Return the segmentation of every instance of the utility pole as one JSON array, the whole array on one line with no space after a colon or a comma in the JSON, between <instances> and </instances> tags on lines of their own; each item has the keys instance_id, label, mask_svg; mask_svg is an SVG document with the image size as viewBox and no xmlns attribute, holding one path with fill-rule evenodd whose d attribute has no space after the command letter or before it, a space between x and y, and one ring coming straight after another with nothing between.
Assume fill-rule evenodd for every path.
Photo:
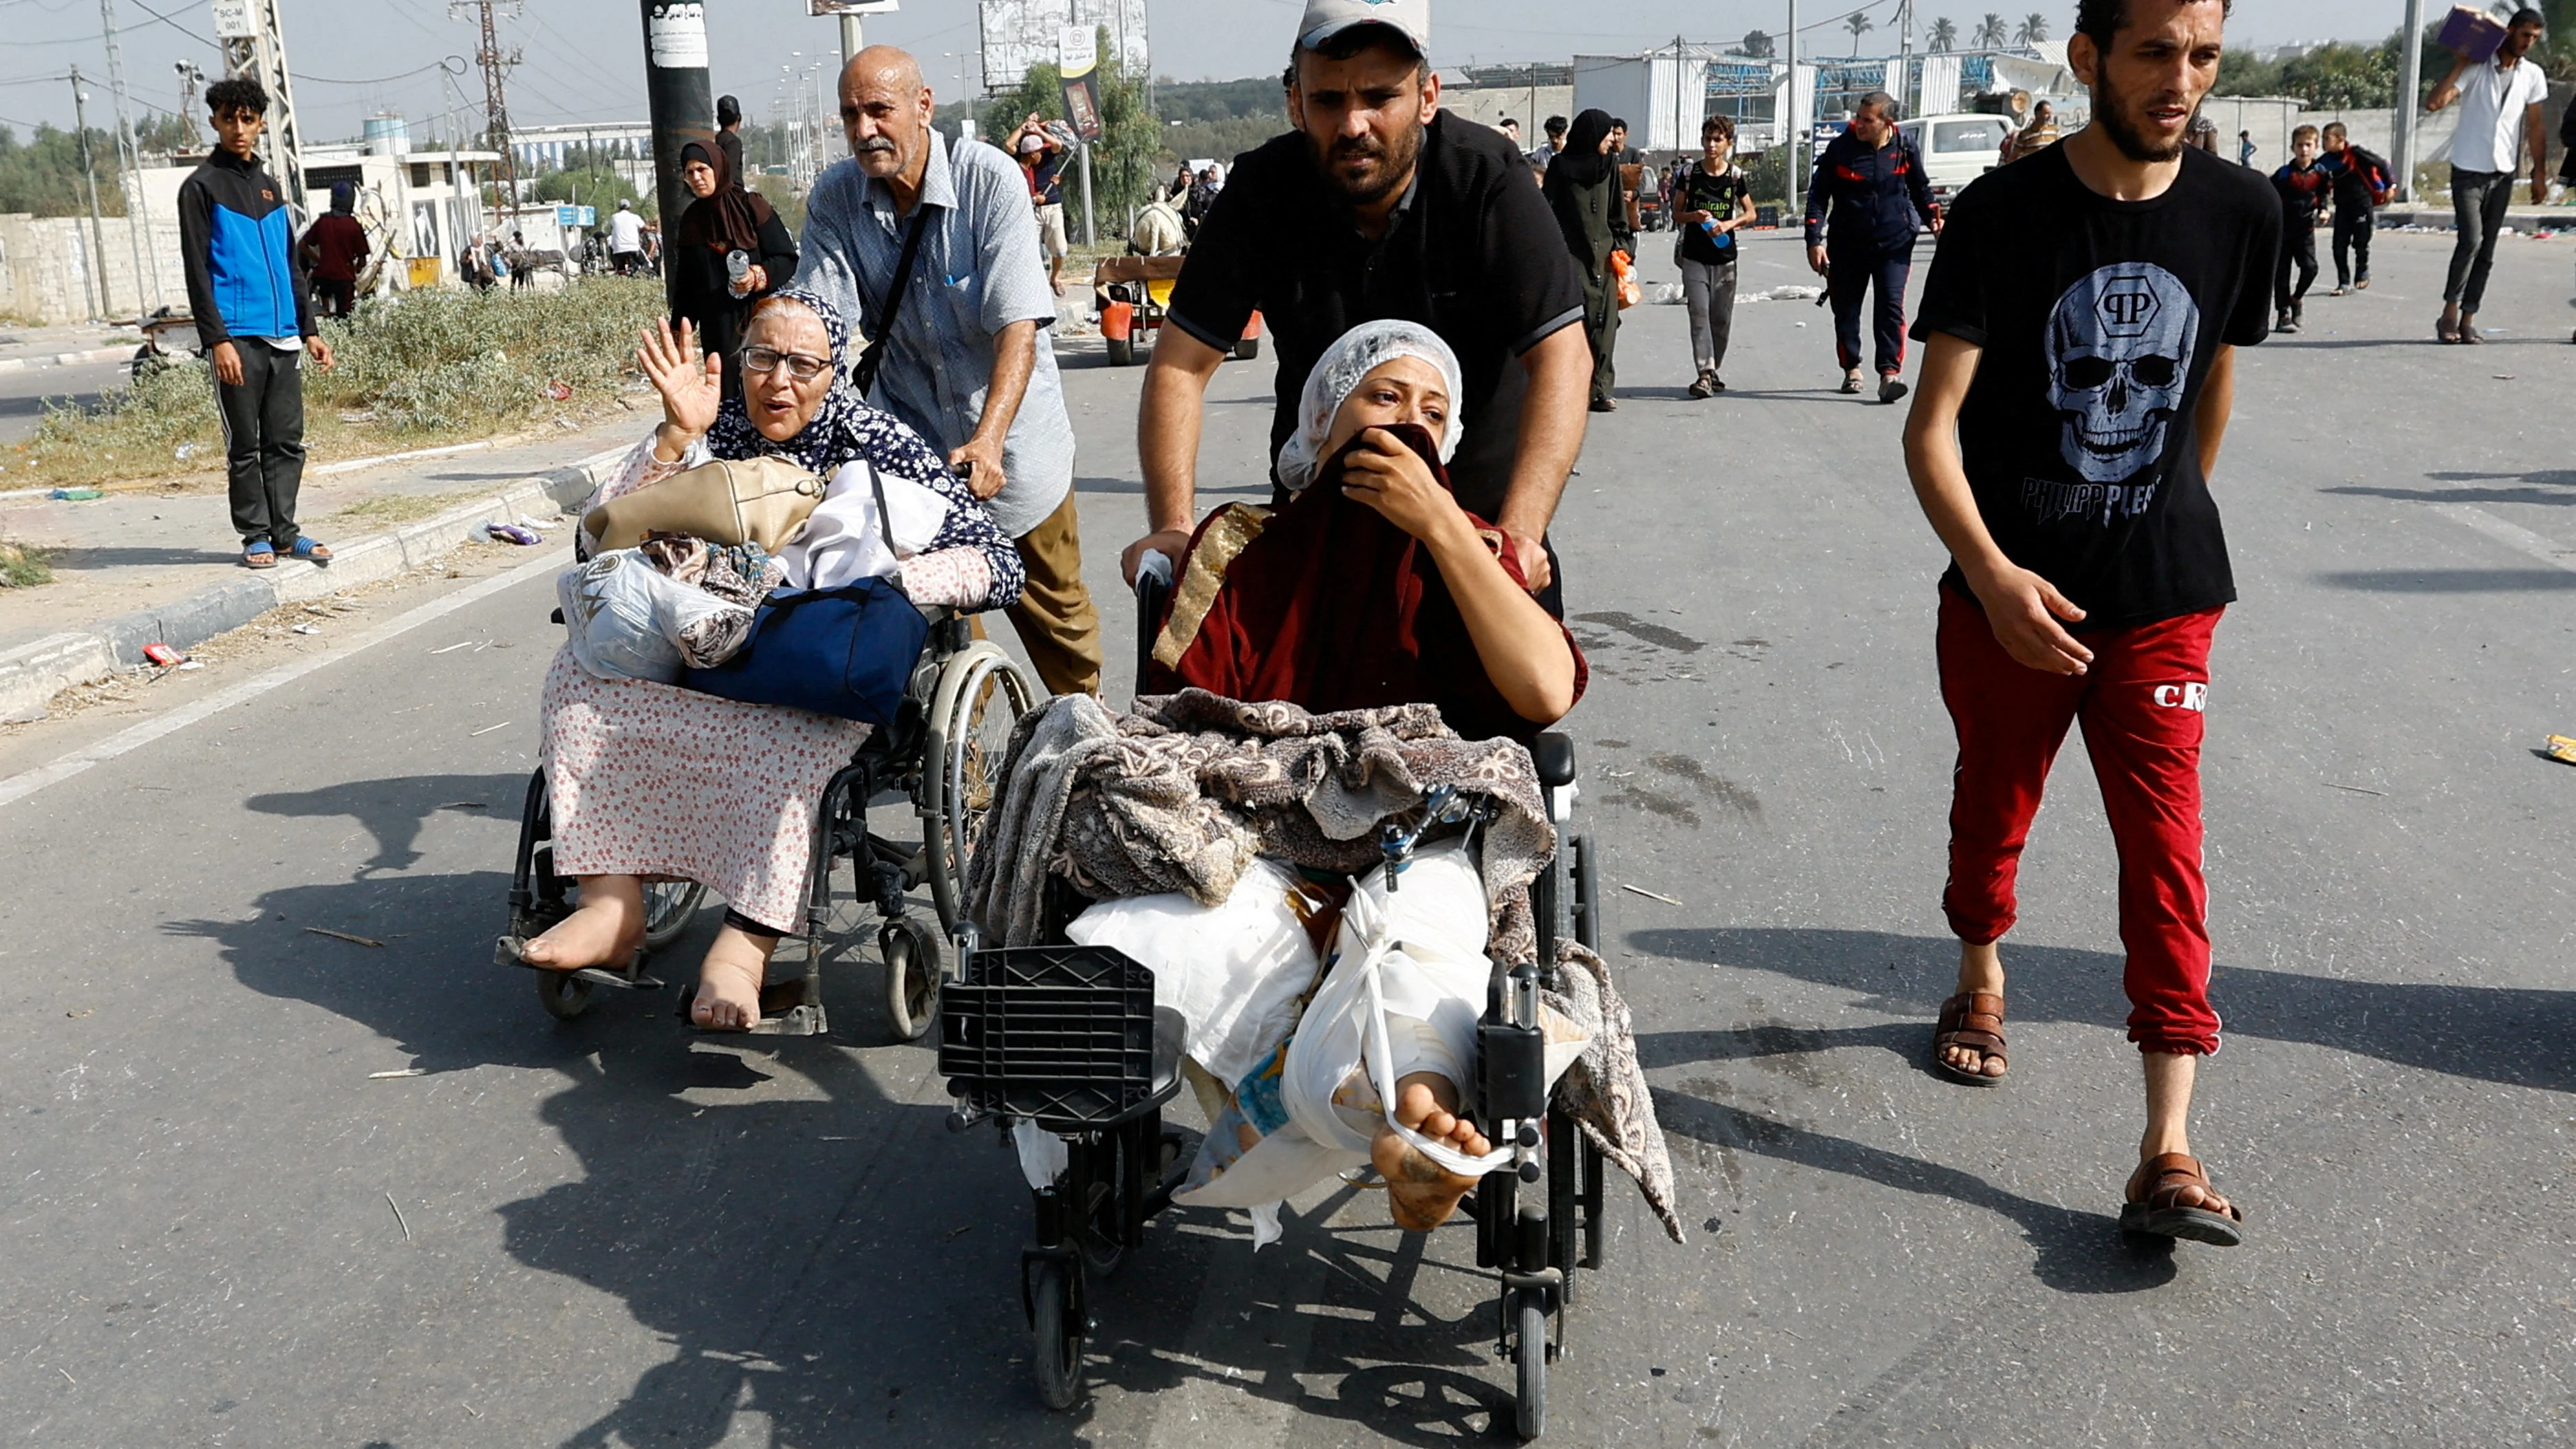
<instances>
[{"instance_id":1,"label":"utility pole","mask_svg":"<svg viewBox=\"0 0 2576 1449\"><path fill-rule=\"evenodd\" d=\"M2401 41L2398 93L2394 98L2391 158L2396 198L2412 202L2415 176L2415 139L2421 92L2422 0L2406 0Z\"/></svg>"},{"instance_id":2,"label":"utility pole","mask_svg":"<svg viewBox=\"0 0 2576 1449\"><path fill-rule=\"evenodd\" d=\"M160 301L161 293L157 265L147 274L144 263L149 217L144 191L140 156L127 106L113 0L101 0L102 25L120 144L120 178L131 172L132 181L126 192L129 241L135 275L136 307L143 310L147 275L153 300Z\"/></svg>"},{"instance_id":3,"label":"utility pole","mask_svg":"<svg viewBox=\"0 0 2576 1449\"><path fill-rule=\"evenodd\" d=\"M99 319L105 321L111 308L105 270L103 235L90 141L85 116L85 94L78 66L70 66L70 82L74 91L77 139L87 193L87 201L91 227L91 272L94 276L95 296Z\"/></svg>"},{"instance_id":4,"label":"utility pole","mask_svg":"<svg viewBox=\"0 0 2576 1449\"><path fill-rule=\"evenodd\" d=\"M268 122L260 144L264 165L284 186L291 219L299 229L309 218L300 136L276 0L217 0L213 7L214 29L222 49L226 76L257 79L269 96Z\"/></svg>"},{"instance_id":5,"label":"utility pole","mask_svg":"<svg viewBox=\"0 0 2576 1449\"><path fill-rule=\"evenodd\" d=\"M679 267L668 262L679 219L691 198L680 177L680 151L692 141L714 149L713 106L703 5L697 0L639 0L644 27L652 153L656 171L656 193L664 238L666 294L676 315Z\"/></svg>"},{"instance_id":6,"label":"utility pole","mask_svg":"<svg viewBox=\"0 0 2576 1449\"><path fill-rule=\"evenodd\" d=\"M1782 215L1783 225L1799 203L1802 189L1803 169L1799 163L1803 131L1799 123L1802 108L1798 75L1797 0L1788 0L1788 17L1785 35L1787 79L1784 101L1780 109L1786 113L1779 121L1787 149L1786 184L1787 194Z\"/></svg>"},{"instance_id":7,"label":"utility pole","mask_svg":"<svg viewBox=\"0 0 2576 1449\"><path fill-rule=\"evenodd\" d=\"M516 48L504 54L498 43L494 0L451 0L449 16L454 19L469 3L479 13L480 45L475 58L484 72L486 96L487 145L499 154L502 186L500 201L506 221L518 201L515 153L507 110L504 80L505 71L519 64L522 55ZM517 0L500 0L515 18L519 11Z\"/></svg>"}]
</instances>

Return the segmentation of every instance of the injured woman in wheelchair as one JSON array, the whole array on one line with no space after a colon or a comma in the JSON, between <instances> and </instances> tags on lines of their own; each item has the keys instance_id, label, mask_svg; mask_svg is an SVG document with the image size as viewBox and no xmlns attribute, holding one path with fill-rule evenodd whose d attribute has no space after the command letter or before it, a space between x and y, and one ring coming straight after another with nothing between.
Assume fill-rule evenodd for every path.
<instances>
[{"instance_id":1,"label":"injured woman in wheelchair","mask_svg":"<svg viewBox=\"0 0 2576 1449\"><path fill-rule=\"evenodd\" d=\"M1256 1244L1277 1237L1281 1201L1318 1183L1375 1168L1398 1227L1428 1231L1508 1155L1476 1113L1478 1030L1496 965L1533 961L1538 949L1530 892L1557 844L1529 744L1582 697L1587 668L1569 632L1527 592L1502 534L1458 504L1443 468L1459 444L1460 365L1426 327L1387 320L1354 328L1317 362L1275 472L1291 499L1276 509L1231 504L1201 522L1179 567L1137 703L1117 717L1090 699L1059 699L1019 722L1007 780L970 865L969 907L990 940L1033 946L1050 927L1045 876L1092 903L1061 930L1079 945L1114 947L1156 972L1156 1000L1186 1020L1185 1071L1212 1125L1175 1203L1251 1210ZM1642 1184L1671 1231L1670 1174L1625 1017L1596 955L1568 941L1558 953L1542 1013L1551 1081L1583 1061L1588 1133Z\"/></svg>"},{"instance_id":2,"label":"injured woman in wheelchair","mask_svg":"<svg viewBox=\"0 0 2576 1449\"><path fill-rule=\"evenodd\" d=\"M543 737L557 872L578 878L578 910L534 939L512 944L522 964L561 971L626 965L644 940L646 882L695 880L727 899L725 923L704 958L689 1019L701 1029L747 1029L760 1021L760 993L771 952L796 925L807 884L817 801L869 731L865 713L752 702L771 615L790 590L887 600L884 674L906 678L922 645L921 606L986 611L1015 601L1023 578L1017 553L969 491L913 431L862 401L842 374L848 326L826 299L793 288L762 300L744 330L740 395L724 395L720 358L699 352L687 327L647 332L637 361L662 400L664 420L590 500L580 535L583 559L559 587L571 636L543 685Z\"/></svg>"}]
</instances>

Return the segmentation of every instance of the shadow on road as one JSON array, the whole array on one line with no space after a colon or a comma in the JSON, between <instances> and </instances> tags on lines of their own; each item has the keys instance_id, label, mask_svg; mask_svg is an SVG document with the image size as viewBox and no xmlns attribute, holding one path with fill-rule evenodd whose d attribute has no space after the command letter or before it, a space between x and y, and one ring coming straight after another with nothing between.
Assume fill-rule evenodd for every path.
<instances>
[{"instance_id":1,"label":"shadow on road","mask_svg":"<svg viewBox=\"0 0 2576 1449\"><path fill-rule=\"evenodd\" d=\"M1051 1415L1036 1400L1018 1284L1031 1207L1015 1161L988 1130L950 1134L924 1045L884 1046L873 960L826 977L835 1040L724 1043L685 1034L671 1018L670 993L608 993L580 1020L558 1024L539 1009L530 972L492 964L491 940L505 926L508 843L497 829L490 870L406 877L432 814L471 806L515 824L524 775L401 776L253 799L252 809L285 817L352 816L374 836L378 849L350 881L268 891L249 918L172 922L166 932L214 940L242 984L273 998L313 1004L380 1033L431 1075L491 1066L557 1074L534 1111L579 1163L578 1177L497 1207L507 1252L526 1266L617 1296L636 1323L667 1340L669 1356L564 1442L565 1449L647 1444L712 1449L754 1415L775 1447L887 1440L1072 1447L1098 1435L1091 1407ZM1091 1381L1139 1396L1196 1378L1354 1422L1397 1443L1440 1445L1477 1434L1510 1399L1492 1382L1490 1285L1433 1296L1467 1305L1454 1317L1413 1302L1421 1283L1472 1272L1472 1234L1443 1233L1436 1261L1393 1230L1331 1231L1322 1225L1347 1196L1288 1224L1286 1241L1254 1258L1242 1226L1215 1212L1162 1217L1121 1275L1095 1285ZM1193 1329L1215 1254L1223 1267L1225 1343ZM665 958L663 974L684 980L715 925L711 909ZM378 950L306 933L308 924L384 942Z\"/></svg>"},{"instance_id":2,"label":"shadow on road","mask_svg":"<svg viewBox=\"0 0 2576 1449\"><path fill-rule=\"evenodd\" d=\"M1968 1172L1788 1124L1672 1089L1655 1089L1656 1111L1665 1129L1724 1148L1863 1179L1908 1192L1945 1198L1998 1213L2019 1225L2036 1252L2033 1274L2052 1290L2078 1294L2130 1292L2157 1287L2173 1279L2176 1269L2169 1253L2133 1251L2122 1242L2114 1215L2065 1208L2008 1192Z\"/></svg>"},{"instance_id":3,"label":"shadow on road","mask_svg":"<svg viewBox=\"0 0 2576 1449\"><path fill-rule=\"evenodd\" d=\"M2310 1045L2444 1074L2542 1090L2576 1093L2576 993L2550 990L2344 980L2220 964L2210 992L2230 1035ZM1885 1045L1912 1060L1948 986L1955 941L1855 929L1653 929L1628 934L1630 948L1666 958L1762 970L1853 991L1864 1009L1921 1019L1921 1026L1873 1027L1846 1033L1779 1031L1640 1034L1640 1055L1650 1065L1719 1056L1752 1057L1863 1041ZM2111 1025L2125 1020L2128 1009L2120 991L2123 957L2109 953L2047 946L2007 947L2010 1016L2017 1022L2066 1021Z\"/></svg>"}]
</instances>

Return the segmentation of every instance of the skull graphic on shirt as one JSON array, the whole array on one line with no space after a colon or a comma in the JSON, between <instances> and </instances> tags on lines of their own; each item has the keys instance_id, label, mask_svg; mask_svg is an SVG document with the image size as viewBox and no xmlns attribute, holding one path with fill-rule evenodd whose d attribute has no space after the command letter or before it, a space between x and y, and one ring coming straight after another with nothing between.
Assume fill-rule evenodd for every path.
<instances>
[{"instance_id":1,"label":"skull graphic on shirt","mask_svg":"<svg viewBox=\"0 0 2576 1449\"><path fill-rule=\"evenodd\" d=\"M2169 424L2181 406L2198 333L2198 306L2186 286L2169 271L2148 262L2103 265L2076 282L2057 301L2046 331L2050 400L2062 418L2061 453L2071 467L2088 482L2110 484L2131 478L2161 457Z\"/></svg>"}]
</instances>

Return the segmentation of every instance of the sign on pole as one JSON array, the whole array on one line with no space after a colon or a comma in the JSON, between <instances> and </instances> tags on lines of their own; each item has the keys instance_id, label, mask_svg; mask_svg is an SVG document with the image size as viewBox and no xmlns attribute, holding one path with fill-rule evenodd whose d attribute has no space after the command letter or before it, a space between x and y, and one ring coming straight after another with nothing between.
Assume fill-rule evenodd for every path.
<instances>
[{"instance_id":1,"label":"sign on pole","mask_svg":"<svg viewBox=\"0 0 2576 1449\"><path fill-rule=\"evenodd\" d=\"M1062 94L1066 116L1081 144L1079 154L1084 195L1084 244L1096 243L1096 223L1092 191L1091 144L1102 136L1103 129L1096 78L1098 47L1096 30L1088 26L1067 26L1060 29L1058 44Z\"/></svg>"},{"instance_id":2,"label":"sign on pole","mask_svg":"<svg viewBox=\"0 0 2576 1449\"><path fill-rule=\"evenodd\" d=\"M256 38L257 31L251 15L250 0L213 0L212 9L215 35L220 40Z\"/></svg>"}]
</instances>

